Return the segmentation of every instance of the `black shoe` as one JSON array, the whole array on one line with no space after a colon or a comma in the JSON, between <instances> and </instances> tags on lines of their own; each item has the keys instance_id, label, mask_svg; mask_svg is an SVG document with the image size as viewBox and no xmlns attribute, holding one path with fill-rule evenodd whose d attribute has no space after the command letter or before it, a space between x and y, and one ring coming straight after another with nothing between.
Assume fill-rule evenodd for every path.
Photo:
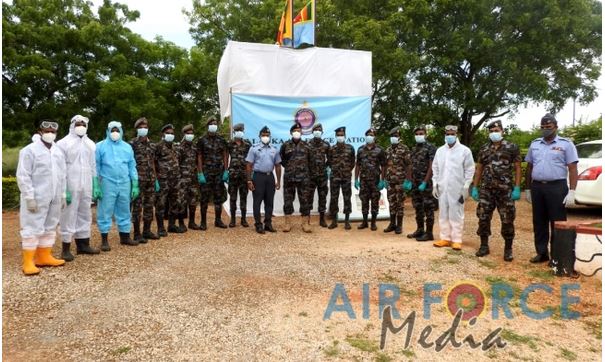
<instances>
[{"instance_id":1,"label":"black shoe","mask_svg":"<svg viewBox=\"0 0 605 362\"><path fill-rule=\"evenodd\" d=\"M77 250L77 254L88 254L92 255L101 253L100 252L100 250L92 247L90 245L90 238L85 238L81 239L75 239Z\"/></svg>"},{"instance_id":2,"label":"black shoe","mask_svg":"<svg viewBox=\"0 0 605 362\"><path fill-rule=\"evenodd\" d=\"M119 234L120 238L120 244L125 245L133 246L137 246L138 244L139 243L135 241L130 238L130 233L124 233L120 232Z\"/></svg>"},{"instance_id":3,"label":"black shoe","mask_svg":"<svg viewBox=\"0 0 605 362\"><path fill-rule=\"evenodd\" d=\"M170 233L177 233L179 232L177 226L175 224L171 224L169 223L167 231Z\"/></svg>"},{"instance_id":4,"label":"black shoe","mask_svg":"<svg viewBox=\"0 0 605 362\"><path fill-rule=\"evenodd\" d=\"M417 230L410 234L407 234L407 238L418 238L424 235L425 233L424 229L422 228L418 228Z\"/></svg>"},{"instance_id":5,"label":"black shoe","mask_svg":"<svg viewBox=\"0 0 605 362\"><path fill-rule=\"evenodd\" d=\"M336 218L333 218L333 219L328 227L329 230L337 228L338 224Z\"/></svg>"},{"instance_id":6,"label":"black shoe","mask_svg":"<svg viewBox=\"0 0 605 362\"><path fill-rule=\"evenodd\" d=\"M356 228L359 230L368 228L368 215L366 214L363 215L363 219L362 223Z\"/></svg>"},{"instance_id":7,"label":"black shoe","mask_svg":"<svg viewBox=\"0 0 605 362\"><path fill-rule=\"evenodd\" d=\"M530 263L540 263L549 261L549 257L546 255L537 255L530 259Z\"/></svg>"},{"instance_id":8,"label":"black shoe","mask_svg":"<svg viewBox=\"0 0 605 362\"><path fill-rule=\"evenodd\" d=\"M206 208L202 208L201 213L201 219L200 226L200 230L204 231L207 230L207 210Z\"/></svg>"},{"instance_id":9,"label":"black shoe","mask_svg":"<svg viewBox=\"0 0 605 362\"><path fill-rule=\"evenodd\" d=\"M510 262L513 261L513 253L512 248L510 249L505 249L504 251L504 255L503 257L504 261Z\"/></svg>"},{"instance_id":10,"label":"black shoe","mask_svg":"<svg viewBox=\"0 0 605 362\"><path fill-rule=\"evenodd\" d=\"M149 222L144 222L144 229L142 235L146 240L158 240L160 237L158 235L151 232L151 221L147 221Z\"/></svg>"},{"instance_id":11,"label":"black shoe","mask_svg":"<svg viewBox=\"0 0 605 362\"><path fill-rule=\"evenodd\" d=\"M377 229L376 221L377 217L377 214L373 213L372 212L371 223L370 229L373 231L376 231Z\"/></svg>"},{"instance_id":12,"label":"black shoe","mask_svg":"<svg viewBox=\"0 0 605 362\"><path fill-rule=\"evenodd\" d=\"M102 242L100 250L106 252L110 251L111 250L110 246L108 242L108 235L107 233L103 233L101 234L102 240Z\"/></svg>"},{"instance_id":13,"label":"black shoe","mask_svg":"<svg viewBox=\"0 0 605 362\"><path fill-rule=\"evenodd\" d=\"M142 235L142 234L135 232L133 236L133 240L139 243L145 243L147 242Z\"/></svg>"},{"instance_id":14,"label":"black shoe","mask_svg":"<svg viewBox=\"0 0 605 362\"><path fill-rule=\"evenodd\" d=\"M195 219L196 207L194 206L189 208L188 223L188 228L192 230L200 230L200 226L195 223Z\"/></svg>"},{"instance_id":15,"label":"black shoe","mask_svg":"<svg viewBox=\"0 0 605 362\"><path fill-rule=\"evenodd\" d=\"M169 235L164 227L164 217L162 216L156 215L156 219L158 230L157 234L158 234L159 237L165 237Z\"/></svg>"},{"instance_id":16,"label":"black shoe","mask_svg":"<svg viewBox=\"0 0 605 362\"><path fill-rule=\"evenodd\" d=\"M327 223L326 225L325 217L325 213L320 213L320 217L319 224L321 227L328 227Z\"/></svg>"},{"instance_id":17,"label":"black shoe","mask_svg":"<svg viewBox=\"0 0 605 362\"><path fill-rule=\"evenodd\" d=\"M257 223L255 224L256 232L260 234L265 234L264 227L263 229L263 224L261 223Z\"/></svg>"},{"instance_id":18,"label":"black shoe","mask_svg":"<svg viewBox=\"0 0 605 362\"><path fill-rule=\"evenodd\" d=\"M249 225L245 217L242 217L241 219L241 223L240 223L242 227L247 227L245 228L249 227Z\"/></svg>"},{"instance_id":19,"label":"black shoe","mask_svg":"<svg viewBox=\"0 0 605 362\"><path fill-rule=\"evenodd\" d=\"M395 234L400 235L398 234L402 234L403 220L403 215L397 215L396 220Z\"/></svg>"},{"instance_id":20,"label":"black shoe","mask_svg":"<svg viewBox=\"0 0 605 362\"><path fill-rule=\"evenodd\" d=\"M431 233L423 233L422 235L416 238L416 241L420 242L429 241L433 241L434 239L433 234Z\"/></svg>"},{"instance_id":21,"label":"black shoe","mask_svg":"<svg viewBox=\"0 0 605 362\"><path fill-rule=\"evenodd\" d=\"M62 250L61 259L65 260L67 262L72 261L74 260L74 256L71 254L70 249L71 243L62 242Z\"/></svg>"},{"instance_id":22,"label":"black shoe","mask_svg":"<svg viewBox=\"0 0 605 362\"><path fill-rule=\"evenodd\" d=\"M488 245L485 245L483 243L475 254L478 257L482 257L490 254L489 248Z\"/></svg>"},{"instance_id":23,"label":"black shoe","mask_svg":"<svg viewBox=\"0 0 605 362\"><path fill-rule=\"evenodd\" d=\"M264 228L264 230L274 233L277 231L273 228L271 223L265 223Z\"/></svg>"},{"instance_id":24,"label":"black shoe","mask_svg":"<svg viewBox=\"0 0 605 362\"><path fill-rule=\"evenodd\" d=\"M350 230L351 228L351 226L349 220L349 214L345 214L345 230Z\"/></svg>"},{"instance_id":25,"label":"black shoe","mask_svg":"<svg viewBox=\"0 0 605 362\"><path fill-rule=\"evenodd\" d=\"M227 225L225 225L221 219L216 219L214 225L216 227L225 229L226 227L227 229Z\"/></svg>"},{"instance_id":26,"label":"black shoe","mask_svg":"<svg viewBox=\"0 0 605 362\"><path fill-rule=\"evenodd\" d=\"M396 215L392 214L390 216L390 222L388 226L383 231L383 232L388 233L396 230ZM373 217L372 224L373 225L375 224L375 220Z\"/></svg>"},{"instance_id":27,"label":"black shoe","mask_svg":"<svg viewBox=\"0 0 605 362\"><path fill-rule=\"evenodd\" d=\"M179 220L178 231L179 229L178 233L183 233L187 232L187 228L184 222L184 220L185 219L181 218Z\"/></svg>"},{"instance_id":28,"label":"black shoe","mask_svg":"<svg viewBox=\"0 0 605 362\"><path fill-rule=\"evenodd\" d=\"M158 229L158 236L161 237L166 237L168 236L168 232L164 229Z\"/></svg>"}]
</instances>

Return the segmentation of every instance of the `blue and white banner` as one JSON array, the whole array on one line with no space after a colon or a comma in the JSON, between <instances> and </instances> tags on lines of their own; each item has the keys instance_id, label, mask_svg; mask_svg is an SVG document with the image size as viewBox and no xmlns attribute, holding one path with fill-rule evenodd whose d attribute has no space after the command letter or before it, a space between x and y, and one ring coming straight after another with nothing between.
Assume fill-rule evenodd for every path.
<instances>
[{"instance_id":1,"label":"blue and white banner","mask_svg":"<svg viewBox=\"0 0 605 362\"><path fill-rule=\"evenodd\" d=\"M312 128L316 123L321 123L324 133L323 138L331 144L335 144L335 129L345 126L347 138L346 142L352 144L356 149L363 144L366 130L370 127L371 113L371 100L369 96L344 97L284 97L247 94L232 94L232 124L244 123L246 138L255 143L259 142L258 132L265 126L270 127L273 145L279 148L281 144L291 138L289 130L296 120L303 126L303 140L312 137Z\"/></svg>"}]
</instances>

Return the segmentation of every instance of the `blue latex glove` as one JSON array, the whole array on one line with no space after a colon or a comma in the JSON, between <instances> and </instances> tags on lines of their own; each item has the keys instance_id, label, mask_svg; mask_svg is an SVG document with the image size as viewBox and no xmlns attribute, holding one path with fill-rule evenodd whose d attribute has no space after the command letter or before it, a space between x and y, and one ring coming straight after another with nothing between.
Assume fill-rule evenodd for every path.
<instances>
[{"instance_id":1,"label":"blue latex glove","mask_svg":"<svg viewBox=\"0 0 605 362\"><path fill-rule=\"evenodd\" d=\"M386 182L384 180L380 180L378 183L378 188L379 190L383 190L386 186Z\"/></svg>"},{"instance_id":2,"label":"blue latex glove","mask_svg":"<svg viewBox=\"0 0 605 362\"><path fill-rule=\"evenodd\" d=\"M412 183L411 181L406 179L403 183L403 190L406 191L410 191L412 188Z\"/></svg>"},{"instance_id":3,"label":"blue latex glove","mask_svg":"<svg viewBox=\"0 0 605 362\"><path fill-rule=\"evenodd\" d=\"M101 189L98 177L95 176L93 179L93 200L98 200L102 199L103 195L102 189Z\"/></svg>"},{"instance_id":4,"label":"blue latex glove","mask_svg":"<svg viewBox=\"0 0 605 362\"><path fill-rule=\"evenodd\" d=\"M520 200L521 196L521 191L520 186L515 186L511 194L511 199L514 201Z\"/></svg>"},{"instance_id":5,"label":"blue latex glove","mask_svg":"<svg viewBox=\"0 0 605 362\"><path fill-rule=\"evenodd\" d=\"M71 204L72 200L72 196L70 191L68 190L66 190L66 199L65 197L67 205Z\"/></svg>"},{"instance_id":6,"label":"blue latex glove","mask_svg":"<svg viewBox=\"0 0 605 362\"><path fill-rule=\"evenodd\" d=\"M471 192L471 196L475 201L479 201L479 189L475 186L473 186Z\"/></svg>"},{"instance_id":7,"label":"blue latex glove","mask_svg":"<svg viewBox=\"0 0 605 362\"><path fill-rule=\"evenodd\" d=\"M222 181L226 183L229 183L229 172L228 170L224 170L223 174L222 175Z\"/></svg>"},{"instance_id":8,"label":"blue latex glove","mask_svg":"<svg viewBox=\"0 0 605 362\"><path fill-rule=\"evenodd\" d=\"M207 182L204 174L203 173L199 173L197 174L198 182L201 184L205 184Z\"/></svg>"},{"instance_id":9,"label":"blue latex glove","mask_svg":"<svg viewBox=\"0 0 605 362\"><path fill-rule=\"evenodd\" d=\"M418 187L418 190L422 192L424 192L426 189L427 183L423 181Z\"/></svg>"},{"instance_id":10,"label":"blue latex glove","mask_svg":"<svg viewBox=\"0 0 605 362\"><path fill-rule=\"evenodd\" d=\"M159 192L160 192L160 184L158 180L156 178L154 185L154 189L156 193Z\"/></svg>"},{"instance_id":11,"label":"blue latex glove","mask_svg":"<svg viewBox=\"0 0 605 362\"><path fill-rule=\"evenodd\" d=\"M137 198L140 194L140 192L138 180L132 180L131 183L131 199L133 200Z\"/></svg>"},{"instance_id":12,"label":"blue latex glove","mask_svg":"<svg viewBox=\"0 0 605 362\"><path fill-rule=\"evenodd\" d=\"M326 167L326 171L325 174L326 178L330 178L332 173L331 169L330 167Z\"/></svg>"},{"instance_id":13,"label":"blue latex glove","mask_svg":"<svg viewBox=\"0 0 605 362\"><path fill-rule=\"evenodd\" d=\"M360 183L359 179L356 179L354 185L355 189L359 190L360 188Z\"/></svg>"}]
</instances>

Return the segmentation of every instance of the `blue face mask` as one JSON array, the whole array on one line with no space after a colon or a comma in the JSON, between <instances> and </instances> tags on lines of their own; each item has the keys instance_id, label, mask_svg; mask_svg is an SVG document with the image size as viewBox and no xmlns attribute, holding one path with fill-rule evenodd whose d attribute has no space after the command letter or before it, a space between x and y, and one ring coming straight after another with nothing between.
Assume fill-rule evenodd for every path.
<instances>
[{"instance_id":1,"label":"blue face mask","mask_svg":"<svg viewBox=\"0 0 605 362\"><path fill-rule=\"evenodd\" d=\"M137 136L142 137L146 137L148 133L148 129L146 128L138 128L137 131Z\"/></svg>"},{"instance_id":2,"label":"blue face mask","mask_svg":"<svg viewBox=\"0 0 605 362\"><path fill-rule=\"evenodd\" d=\"M374 136L368 135L366 137L365 135L365 140L367 144L373 144L374 142Z\"/></svg>"},{"instance_id":3,"label":"blue face mask","mask_svg":"<svg viewBox=\"0 0 605 362\"><path fill-rule=\"evenodd\" d=\"M167 142L173 142L174 138L174 134L165 134L164 136L164 140Z\"/></svg>"},{"instance_id":4,"label":"blue face mask","mask_svg":"<svg viewBox=\"0 0 605 362\"><path fill-rule=\"evenodd\" d=\"M398 144L399 142L399 137L390 137L390 140L391 144Z\"/></svg>"},{"instance_id":5,"label":"blue face mask","mask_svg":"<svg viewBox=\"0 0 605 362\"><path fill-rule=\"evenodd\" d=\"M455 135L446 135L445 137L445 141L448 145L452 145L456 142L457 138L457 136Z\"/></svg>"},{"instance_id":6,"label":"blue face mask","mask_svg":"<svg viewBox=\"0 0 605 362\"><path fill-rule=\"evenodd\" d=\"M234 134L234 138L237 138L242 139L244 135L244 132L242 131L235 131Z\"/></svg>"},{"instance_id":7,"label":"blue face mask","mask_svg":"<svg viewBox=\"0 0 605 362\"><path fill-rule=\"evenodd\" d=\"M503 137L501 132L490 132L489 135L490 140L493 142L498 142L502 141Z\"/></svg>"},{"instance_id":8,"label":"blue face mask","mask_svg":"<svg viewBox=\"0 0 605 362\"><path fill-rule=\"evenodd\" d=\"M210 133L214 133L217 132L218 126L213 124L212 124L208 126L208 130Z\"/></svg>"}]
</instances>

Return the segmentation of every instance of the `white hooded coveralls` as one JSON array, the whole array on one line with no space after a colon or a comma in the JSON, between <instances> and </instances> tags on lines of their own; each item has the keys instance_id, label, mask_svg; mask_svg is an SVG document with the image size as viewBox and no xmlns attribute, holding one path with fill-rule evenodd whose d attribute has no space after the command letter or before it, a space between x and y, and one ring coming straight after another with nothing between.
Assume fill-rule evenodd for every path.
<instances>
[{"instance_id":1,"label":"white hooded coveralls","mask_svg":"<svg viewBox=\"0 0 605 362\"><path fill-rule=\"evenodd\" d=\"M55 241L57 225L61 214L62 200L66 188L65 160L62 151L53 143L49 150L42 141L40 135L36 134L32 139L32 143L22 149L19 153L19 159L16 173L18 186L20 190L20 219L22 246L23 250L34 250L38 247L44 248L53 246ZM36 200L38 209L35 213L28 210L26 200Z\"/></svg>"},{"instance_id":2,"label":"white hooded coveralls","mask_svg":"<svg viewBox=\"0 0 605 362\"><path fill-rule=\"evenodd\" d=\"M458 243L462 243L462 234L464 222L464 205L459 202L461 196L466 199L466 193L472 181L475 169L475 163L471 152L469 148L463 145L457 140L455 144L451 147L445 144L437 149L432 166L433 175L432 178L433 184L438 187L439 197L439 217L440 239Z\"/></svg>"}]
</instances>

